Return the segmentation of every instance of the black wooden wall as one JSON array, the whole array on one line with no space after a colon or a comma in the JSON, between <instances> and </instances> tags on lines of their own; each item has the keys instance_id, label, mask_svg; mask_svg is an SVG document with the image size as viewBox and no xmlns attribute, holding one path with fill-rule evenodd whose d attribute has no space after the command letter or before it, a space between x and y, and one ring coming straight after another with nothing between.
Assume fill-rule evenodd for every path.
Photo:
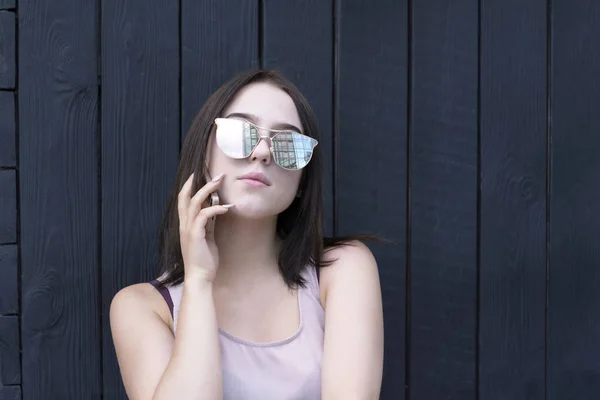
<instances>
[{"instance_id":1,"label":"black wooden wall","mask_svg":"<svg viewBox=\"0 0 600 400\"><path fill-rule=\"evenodd\" d=\"M372 245L380 267L384 301L386 345L382 400L460 399L600 399L600 125L600 2L593 0L40 0L0 1L0 399L120 399L123 393L108 324L108 308L113 295L122 287L154 277L156 230L177 165L182 137L207 95L238 71L256 67L279 68L302 88L317 112L324 135L327 234L377 232L395 241L394 245Z\"/></svg>"}]
</instances>

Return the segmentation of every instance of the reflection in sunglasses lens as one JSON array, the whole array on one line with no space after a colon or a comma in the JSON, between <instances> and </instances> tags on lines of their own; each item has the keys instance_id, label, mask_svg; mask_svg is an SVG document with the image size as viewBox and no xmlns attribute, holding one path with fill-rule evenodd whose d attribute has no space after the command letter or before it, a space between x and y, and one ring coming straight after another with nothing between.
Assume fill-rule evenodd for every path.
<instances>
[{"instance_id":1,"label":"reflection in sunglasses lens","mask_svg":"<svg viewBox=\"0 0 600 400\"><path fill-rule=\"evenodd\" d=\"M243 120L231 119L217 119L217 145L225 154L232 158L238 159L250 156L260 141L260 134L258 129L253 125ZM273 157L275 162L280 166L286 169L295 170L303 168L307 165L312 156L313 149L316 144L315 140L309 137L296 132L288 131L290 132L278 132L271 138Z\"/></svg>"}]
</instances>

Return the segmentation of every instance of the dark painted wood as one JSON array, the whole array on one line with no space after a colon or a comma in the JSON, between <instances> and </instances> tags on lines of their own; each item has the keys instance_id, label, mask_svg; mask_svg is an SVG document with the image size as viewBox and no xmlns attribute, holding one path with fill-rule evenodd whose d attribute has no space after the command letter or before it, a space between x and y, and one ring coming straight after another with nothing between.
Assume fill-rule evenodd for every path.
<instances>
[{"instance_id":1,"label":"dark painted wood","mask_svg":"<svg viewBox=\"0 0 600 400\"><path fill-rule=\"evenodd\" d=\"M114 399L122 398L125 394L115 354L109 322L109 307L111 299L118 290L131 284L154 279L158 274L156 238L161 218L176 170L179 152L179 45L178 32L179 10L172 2L164 0L129 0L125 1L104 0L102 4L102 196L102 288L103 310L103 393L105 398Z\"/></svg>"},{"instance_id":2,"label":"dark painted wood","mask_svg":"<svg viewBox=\"0 0 600 400\"><path fill-rule=\"evenodd\" d=\"M15 385L21 383L20 355L19 330L19 324L18 317L14 316L0 316L0 385Z\"/></svg>"},{"instance_id":3,"label":"dark painted wood","mask_svg":"<svg viewBox=\"0 0 600 400\"><path fill-rule=\"evenodd\" d=\"M16 0L0 0L0 9L14 9L16 6Z\"/></svg>"},{"instance_id":4,"label":"dark painted wood","mask_svg":"<svg viewBox=\"0 0 600 400\"><path fill-rule=\"evenodd\" d=\"M600 245L600 160L598 153L600 141L600 3L594 0L583 0L575 2L553 1L551 19L551 130L550 240L549 245L548 335L548 400L588 399L596 398L600 392Z\"/></svg>"},{"instance_id":5,"label":"dark painted wood","mask_svg":"<svg viewBox=\"0 0 600 400\"><path fill-rule=\"evenodd\" d=\"M480 308L479 394L481 399L544 400L546 261L546 9L546 0L524 2L517 0L496 1L481 0L481 147Z\"/></svg>"},{"instance_id":6,"label":"dark painted wood","mask_svg":"<svg viewBox=\"0 0 600 400\"><path fill-rule=\"evenodd\" d=\"M3 386L5 387L0 386L0 400L20 400L22 399L21 394L21 386Z\"/></svg>"},{"instance_id":7,"label":"dark painted wood","mask_svg":"<svg viewBox=\"0 0 600 400\"><path fill-rule=\"evenodd\" d=\"M370 245L377 260L380 272L385 320L385 350L383 383L381 399L403 400L405 391L406 252L407 178L407 48L407 2L392 0L375 3L364 1L339 1L336 13L337 58L338 72L337 86L336 173L336 194L339 234L362 232L378 233L394 241L392 245Z\"/></svg>"},{"instance_id":8,"label":"dark painted wood","mask_svg":"<svg viewBox=\"0 0 600 400\"><path fill-rule=\"evenodd\" d=\"M98 70L97 37L98 1L67 0L58 2L51 0L21 0L19 4L19 142L22 303L23 395L24 399L99 399L101 394L101 344L102 336L100 310L98 247L99 226L98 175Z\"/></svg>"},{"instance_id":9,"label":"dark painted wood","mask_svg":"<svg viewBox=\"0 0 600 400\"><path fill-rule=\"evenodd\" d=\"M209 96L237 73L250 69L259 67L258 54L258 0L181 0L181 113L182 117L181 130L182 142L189 129L193 119Z\"/></svg>"},{"instance_id":10,"label":"dark painted wood","mask_svg":"<svg viewBox=\"0 0 600 400\"><path fill-rule=\"evenodd\" d=\"M0 167L12 167L16 166L16 149L15 144L16 136L15 129L15 110L14 106L15 96L13 92L0 92Z\"/></svg>"},{"instance_id":11,"label":"dark painted wood","mask_svg":"<svg viewBox=\"0 0 600 400\"><path fill-rule=\"evenodd\" d=\"M258 66L261 48L264 67L281 69L307 96L316 111L324 136L319 148L325 159L327 233L377 232L395 241L393 245L371 245L379 264L385 312L386 346L382 399L404 400L407 385L410 398L473 399L478 379L480 399L543 399L546 379L548 399L591 399L600 391L598 363L600 259L597 244L600 233L600 164L598 157L600 122L600 6L594 0L551 1L551 36L547 38L547 1L481 0L480 171L477 175L477 5L474 0L412 2L410 21L407 1L291 0L182 0L180 10L168 1L104 0L98 16L99 2L22 0L19 5L19 80L15 83L15 12L0 11L0 89L19 87L20 154L15 154L15 93L0 90L0 273L0 399L40 399L122 398L123 392L108 323L108 305L118 288L154 277L156 229L177 167L179 142L207 97L237 72ZM22 255L22 345L18 327L18 249ZM476 304L477 233L480 241L480 304ZM481 183L481 226L477 226L477 176ZM547 45L551 38L551 79L547 82ZM102 115L98 115L98 75L102 80ZM549 268L547 332L545 328L547 260ZM550 161L546 159L548 119L551 123ZM21 250L17 248L17 207L20 211ZM546 113L546 84L550 83L550 120ZM549 195L546 199L547 167L551 167ZM15 7L14 2L0 0L0 9ZM21 192L17 204L17 157ZM406 292L407 261L410 292ZM23 376L19 365L22 346Z\"/></svg>"},{"instance_id":12,"label":"dark painted wood","mask_svg":"<svg viewBox=\"0 0 600 400\"><path fill-rule=\"evenodd\" d=\"M0 279L0 314L16 314L19 312L18 297L18 260L17 245L6 245L4 246L0 246L0 275L3 279Z\"/></svg>"},{"instance_id":13,"label":"dark painted wood","mask_svg":"<svg viewBox=\"0 0 600 400\"><path fill-rule=\"evenodd\" d=\"M7 88L11 89L15 87L15 74L16 70L15 57L16 54L15 49L16 43L15 26L16 28L15 13L10 11L0 11L0 88L6 89Z\"/></svg>"},{"instance_id":14,"label":"dark painted wood","mask_svg":"<svg viewBox=\"0 0 600 400\"><path fill-rule=\"evenodd\" d=\"M465 0L450 2L442 0L413 1L412 16L412 58L411 151L410 172L412 189L410 193L411 233L411 302L410 397L416 399L476 399L476 388L477 216L478 177L477 172L478 146L478 4L477 0Z\"/></svg>"},{"instance_id":15,"label":"dark painted wood","mask_svg":"<svg viewBox=\"0 0 600 400\"><path fill-rule=\"evenodd\" d=\"M263 68L279 70L299 88L310 103L317 117L321 136L318 147L323 155L323 182L324 226L325 234L329 236L333 235L333 123L332 119L333 101L333 11L332 0L263 0Z\"/></svg>"},{"instance_id":16,"label":"dark painted wood","mask_svg":"<svg viewBox=\"0 0 600 400\"><path fill-rule=\"evenodd\" d=\"M15 170L0 170L0 244L12 243L16 243L17 208L16 189L16 174Z\"/></svg>"}]
</instances>

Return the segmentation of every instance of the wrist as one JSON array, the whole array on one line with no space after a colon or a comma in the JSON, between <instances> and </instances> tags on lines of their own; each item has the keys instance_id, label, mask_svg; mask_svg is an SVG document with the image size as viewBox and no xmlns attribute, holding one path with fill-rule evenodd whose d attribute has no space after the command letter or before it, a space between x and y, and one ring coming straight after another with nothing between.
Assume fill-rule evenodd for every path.
<instances>
[{"instance_id":1,"label":"wrist","mask_svg":"<svg viewBox=\"0 0 600 400\"><path fill-rule=\"evenodd\" d=\"M195 287L199 287L212 288L213 283L212 278L208 274L204 272L199 271L197 272L186 272L184 279L184 286L189 286L191 285Z\"/></svg>"}]
</instances>

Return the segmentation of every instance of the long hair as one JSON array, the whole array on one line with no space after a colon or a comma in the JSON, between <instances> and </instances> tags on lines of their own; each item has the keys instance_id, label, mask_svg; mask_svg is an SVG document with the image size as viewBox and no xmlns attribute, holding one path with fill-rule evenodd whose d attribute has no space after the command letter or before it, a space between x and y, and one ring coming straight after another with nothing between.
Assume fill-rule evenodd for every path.
<instances>
[{"instance_id":1,"label":"long hair","mask_svg":"<svg viewBox=\"0 0 600 400\"><path fill-rule=\"evenodd\" d=\"M160 274L166 276L162 280L163 285L180 284L184 279L184 268L179 236L178 195L189 176L194 172L194 180L191 193L195 193L198 189L206 184L205 178L208 174L206 163L206 155L210 137L213 132L213 123L243 87L253 82L267 82L285 91L292 99L298 112L305 135L320 140L316 117L309 103L296 86L277 71L254 70L237 75L218 89L205 103L195 118L185 138L175 181L163 216L158 239L160 267ZM321 268L331 264L334 260L325 261L323 256L326 249L350 244L352 240L369 239L374 237L365 235L330 238L323 236L322 173L323 154L317 146L308 165L303 169L299 187L300 196L294 200L290 206L278 216L276 229L278 236L283 240L278 259L279 269L286 284L291 288L302 286L306 283L301 274L307 266Z\"/></svg>"}]
</instances>

